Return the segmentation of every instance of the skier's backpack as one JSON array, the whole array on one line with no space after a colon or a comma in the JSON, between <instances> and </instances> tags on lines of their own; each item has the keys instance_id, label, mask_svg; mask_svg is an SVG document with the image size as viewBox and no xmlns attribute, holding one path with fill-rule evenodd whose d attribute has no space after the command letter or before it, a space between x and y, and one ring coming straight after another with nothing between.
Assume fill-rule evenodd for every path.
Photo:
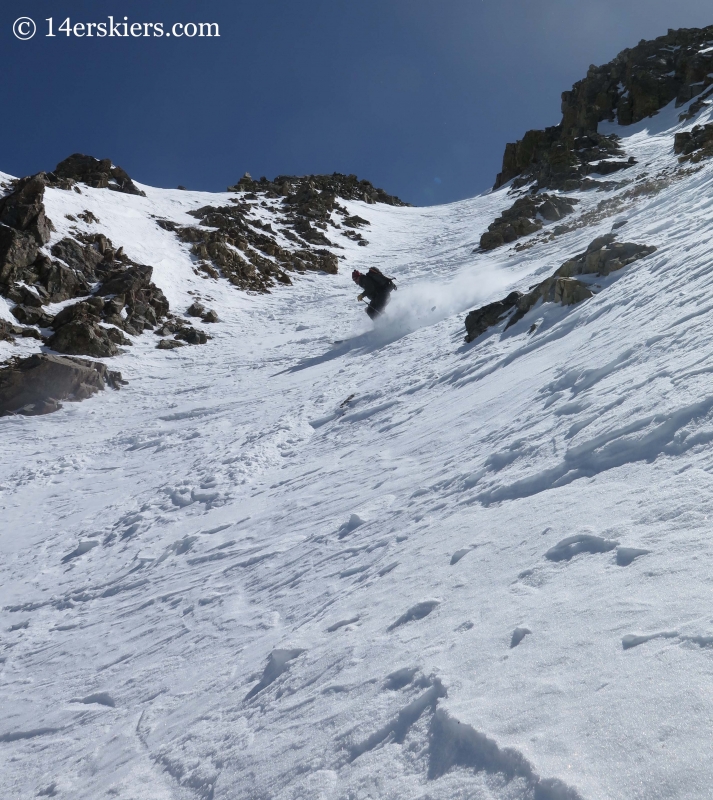
<instances>
[{"instance_id":1,"label":"skier's backpack","mask_svg":"<svg viewBox=\"0 0 713 800\"><path fill-rule=\"evenodd\" d=\"M368 274L372 279L380 291L396 289L396 286L393 279L386 277L377 267L371 267L368 272Z\"/></svg>"}]
</instances>

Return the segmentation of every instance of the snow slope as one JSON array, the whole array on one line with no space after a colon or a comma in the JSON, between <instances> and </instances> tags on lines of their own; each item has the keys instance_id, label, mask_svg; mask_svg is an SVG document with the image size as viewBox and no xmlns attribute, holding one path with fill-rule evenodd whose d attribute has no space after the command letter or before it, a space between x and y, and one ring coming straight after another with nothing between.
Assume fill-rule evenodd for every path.
<instances>
[{"instance_id":1,"label":"snow slope","mask_svg":"<svg viewBox=\"0 0 713 800\"><path fill-rule=\"evenodd\" d=\"M263 297L194 274L186 245L156 225L154 216L194 224L186 211L229 196L144 188L146 198L87 188L81 194L48 189L45 202L59 239L70 227L64 216L90 208L103 231L134 260L154 265L154 279L178 312L200 295L221 318L208 345L161 352L148 332L112 362L130 384L42 418L1 418L0 511L0 789L3 797L182 799L364 800L368 798L591 800L713 797L713 633L710 530L713 511L713 341L709 325L713 308L713 164L677 177L672 134L707 119L676 125L678 110L666 109L656 119L619 131L640 164L620 177L660 185L600 221L520 252L472 253L482 231L512 200L502 191L440 208L402 208L347 202L350 211L371 221L366 249L347 242L338 276L309 274ZM463 311L543 279L621 218L620 239L656 245L658 252L607 278L597 296L575 307L539 306L504 334L501 327L464 346ZM356 301L350 271L378 265L399 282L388 316L373 328ZM569 559L555 545L576 534L609 540ZM579 215L623 191L580 193ZM2 359L37 343L0 344ZM625 547L648 551L628 563ZM511 648L515 628L531 631Z\"/></svg>"}]
</instances>

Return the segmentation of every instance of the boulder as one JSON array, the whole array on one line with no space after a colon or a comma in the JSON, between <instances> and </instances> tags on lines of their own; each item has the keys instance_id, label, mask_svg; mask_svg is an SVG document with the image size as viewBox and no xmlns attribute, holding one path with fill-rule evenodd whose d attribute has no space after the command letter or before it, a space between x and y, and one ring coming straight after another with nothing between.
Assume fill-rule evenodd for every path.
<instances>
[{"instance_id":1,"label":"boulder","mask_svg":"<svg viewBox=\"0 0 713 800\"><path fill-rule=\"evenodd\" d=\"M5 320L0 318L0 341L6 341L13 342L15 336L22 334L23 330L20 326L15 325Z\"/></svg>"},{"instance_id":2,"label":"boulder","mask_svg":"<svg viewBox=\"0 0 713 800\"><path fill-rule=\"evenodd\" d=\"M54 320L48 315L44 311L41 307L21 305L17 305L11 309L11 312L19 322L25 325L37 325L40 327L50 327Z\"/></svg>"},{"instance_id":3,"label":"boulder","mask_svg":"<svg viewBox=\"0 0 713 800\"><path fill-rule=\"evenodd\" d=\"M156 346L157 349L168 350L179 348L185 346L183 342L172 339L167 339L165 338L160 340Z\"/></svg>"},{"instance_id":4,"label":"boulder","mask_svg":"<svg viewBox=\"0 0 713 800\"><path fill-rule=\"evenodd\" d=\"M42 295L37 289L33 289L23 284L14 284L7 293L7 297L15 303L35 308L41 308L43 303L47 302L47 297L46 292L42 291Z\"/></svg>"},{"instance_id":5,"label":"boulder","mask_svg":"<svg viewBox=\"0 0 713 800\"><path fill-rule=\"evenodd\" d=\"M60 400L82 400L103 389L108 385L117 389L124 383L120 373L111 371L102 363L67 357L43 354L35 354L25 359L15 359L0 369L0 416L15 414L34 415L49 413L61 408Z\"/></svg>"},{"instance_id":6,"label":"boulder","mask_svg":"<svg viewBox=\"0 0 713 800\"><path fill-rule=\"evenodd\" d=\"M186 326L178 330L173 339L184 341L191 345L205 344L210 337L204 332L191 326Z\"/></svg>"},{"instance_id":7,"label":"boulder","mask_svg":"<svg viewBox=\"0 0 713 800\"><path fill-rule=\"evenodd\" d=\"M120 351L106 329L88 319L77 318L59 327L49 340L48 345L54 350L61 353L76 355L87 355L97 357L110 357L115 355Z\"/></svg>"},{"instance_id":8,"label":"boulder","mask_svg":"<svg viewBox=\"0 0 713 800\"><path fill-rule=\"evenodd\" d=\"M91 297L86 300L81 302L66 306L53 319L52 326L55 331L72 321L89 321L93 323L99 322L105 304L103 298L99 297Z\"/></svg>"},{"instance_id":9,"label":"boulder","mask_svg":"<svg viewBox=\"0 0 713 800\"><path fill-rule=\"evenodd\" d=\"M195 317L200 317L206 313L206 309L202 304L196 301L190 305L186 312L187 315Z\"/></svg>"}]
</instances>

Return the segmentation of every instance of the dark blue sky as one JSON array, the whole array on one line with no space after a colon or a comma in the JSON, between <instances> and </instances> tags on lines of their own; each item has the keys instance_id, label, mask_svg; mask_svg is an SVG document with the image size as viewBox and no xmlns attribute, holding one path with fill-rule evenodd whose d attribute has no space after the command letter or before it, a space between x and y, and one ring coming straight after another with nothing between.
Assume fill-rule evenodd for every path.
<instances>
[{"instance_id":1,"label":"dark blue sky","mask_svg":"<svg viewBox=\"0 0 713 800\"><path fill-rule=\"evenodd\" d=\"M58 161L76 151L113 159L141 183L221 191L248 170L253 176L351 171L419 206L469 197L491 185L500 166L504 145L530 128L559 123L560 93L585 74L590 63L605 63L622 49L675 28L713 24L713 5L699 0L420 0L172 0L168 2L124 0L5 0L0 9L0 170L20 175L53 168ZM174 22L218 22L221 38L104 38L46 37L48 16L57 28L67 16L74 23L105 22L110 14L118 21L163 23L166 32ZM32 16L39 28L31 41L18 41L11 32L15 18Z\"/></svg>"}]
</instances>

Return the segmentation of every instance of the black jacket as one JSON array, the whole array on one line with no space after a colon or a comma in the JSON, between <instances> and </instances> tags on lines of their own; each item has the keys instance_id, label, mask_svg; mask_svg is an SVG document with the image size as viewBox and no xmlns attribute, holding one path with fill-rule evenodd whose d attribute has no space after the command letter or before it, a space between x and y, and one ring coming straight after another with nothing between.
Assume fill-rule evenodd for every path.
<instances>
[{"instance_id":1,"label":"black jacket","mask_svg":"<svg viewBox=\"0 0 713 800\"><path fill-rule=\"evenodd\" d=\"M373 299L383 294L387 295L396 288L392 279L386 277L377 268L371 268L368 272L360 275L357 283L369 299Z\"/></svg>"}]
</instances>

